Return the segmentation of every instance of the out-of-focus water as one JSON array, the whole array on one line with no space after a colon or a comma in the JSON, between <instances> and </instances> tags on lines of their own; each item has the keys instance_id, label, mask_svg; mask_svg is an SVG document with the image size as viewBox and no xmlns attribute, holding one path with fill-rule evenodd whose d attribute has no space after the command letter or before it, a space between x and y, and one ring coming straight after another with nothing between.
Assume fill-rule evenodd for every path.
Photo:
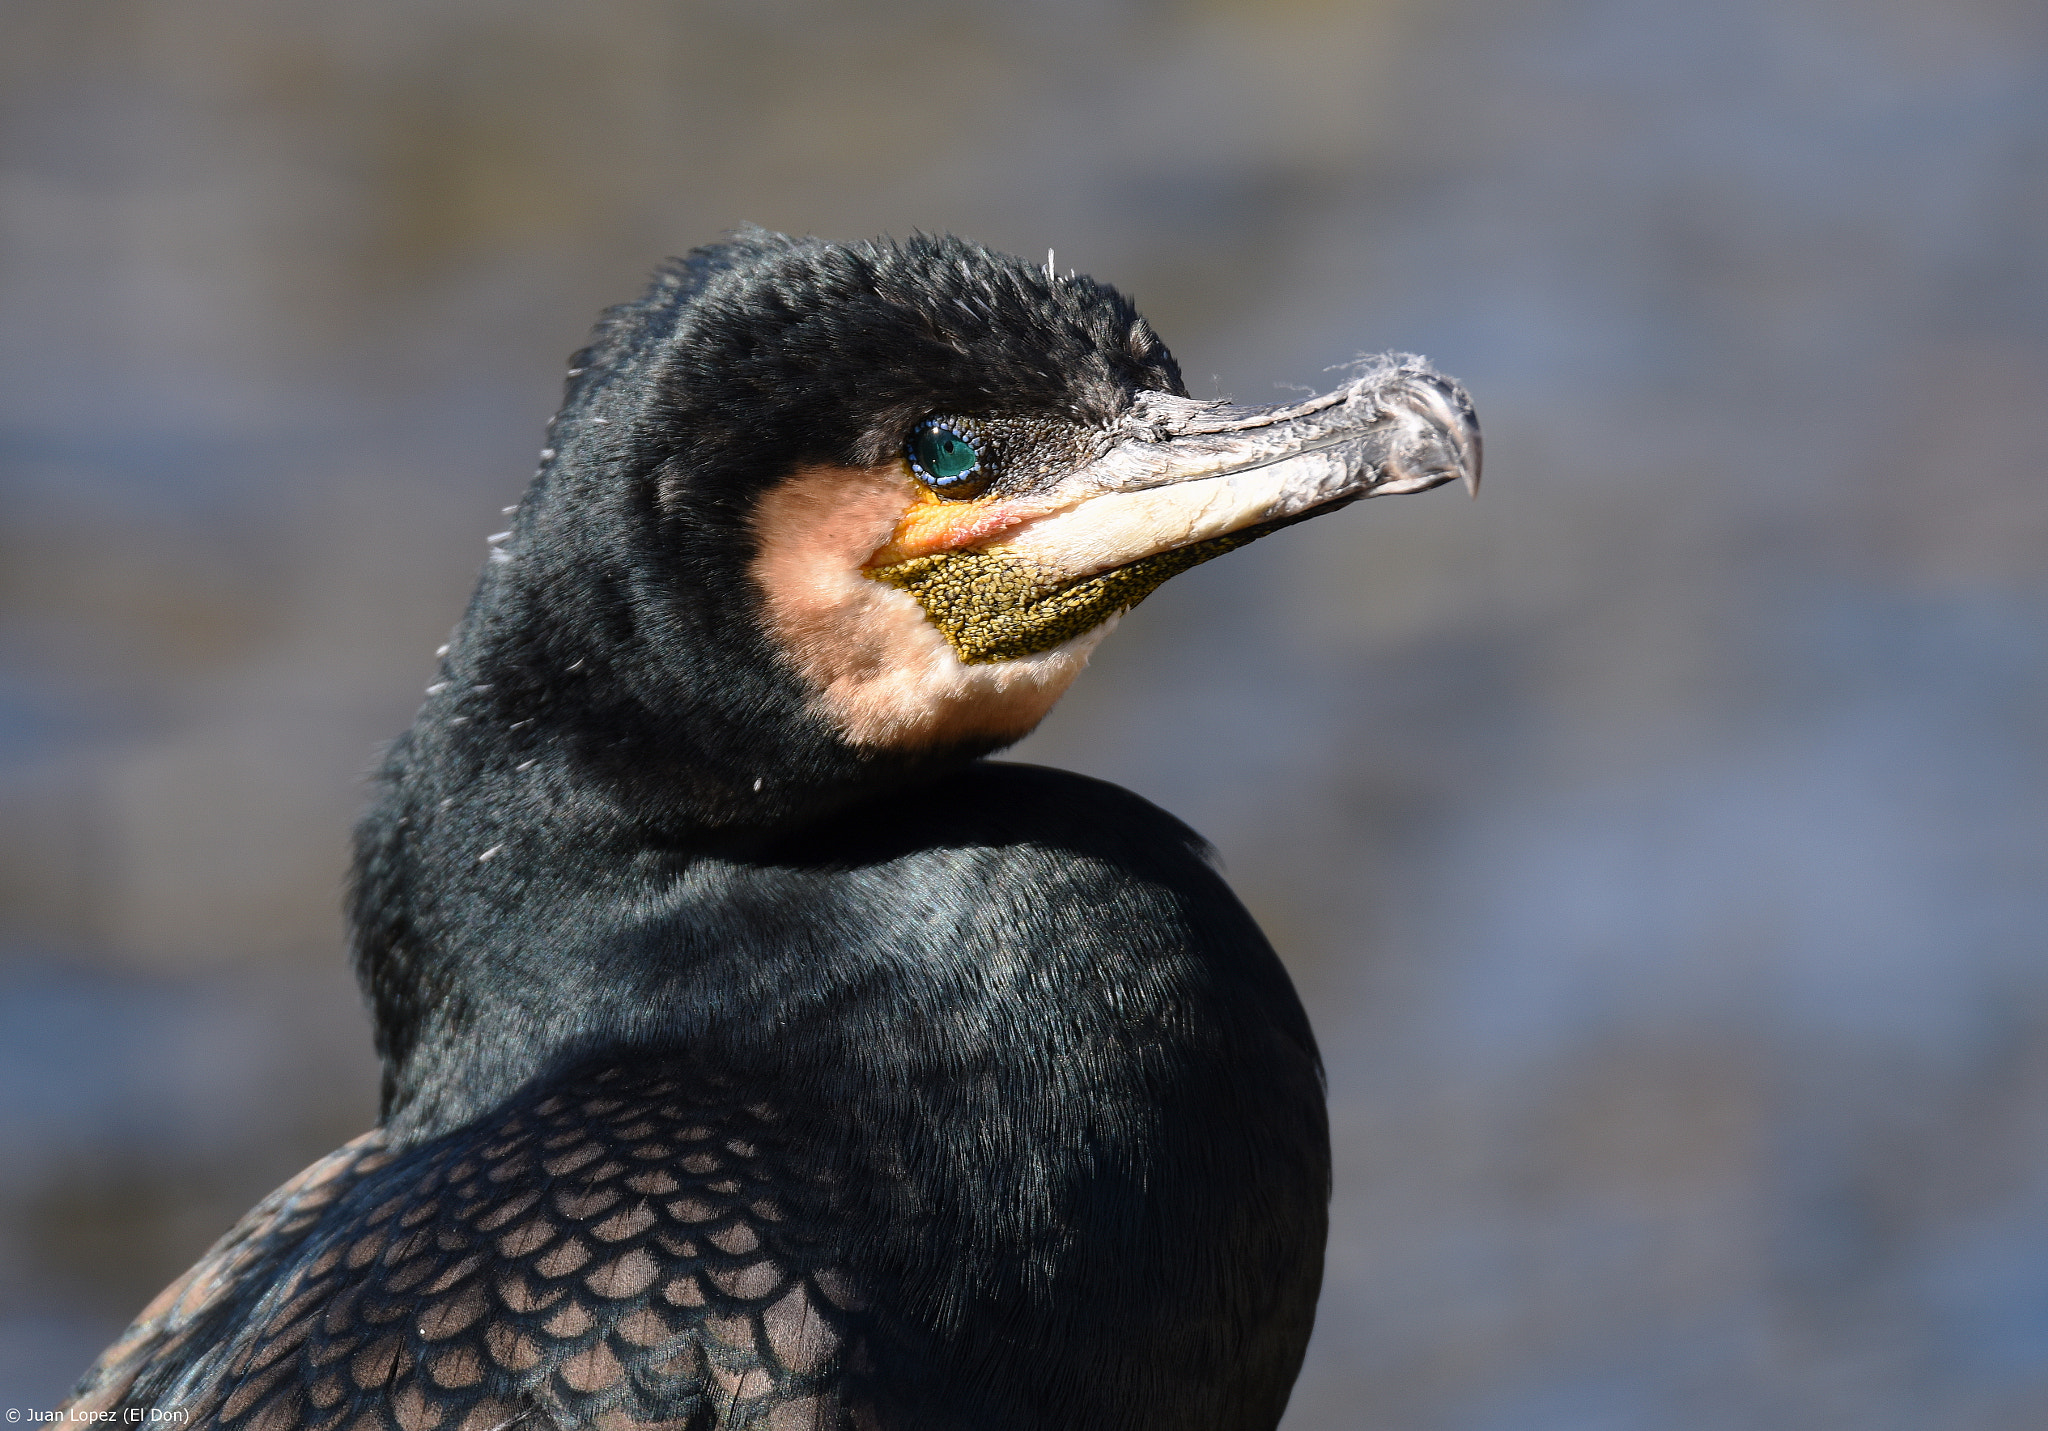
<instances>
[{"instance_id":1,"label":"out-of-focus water","mask_svg":"<svg viewBox=\"0 0 2048 1431\"><path fill-rule=\"evenodd\" d=\"M0 1405L52 1401L133 1310L263 1191L370 1120L375 1078L336 915L345 835L375 743L402 728L596 308L632 294L653 262L743 221L843 238L950 228L1126 287L1174 348L1195 389L1259 401L1369 349L1422 350L1472 386L1488 430L1488 490L1369 504L1182 576L1125 621L1080 687L1018 754L1121 781L1203 828L1297 972L1329 1061L1340 1162L1328 1287L1288 1431L2027 1431L2048 1423L2048 947L2048 13L2024 3L1263 2L982 5L767 3L162 4L26 0L0 60L0 1119Z\"/></svg>"}]
</instances>

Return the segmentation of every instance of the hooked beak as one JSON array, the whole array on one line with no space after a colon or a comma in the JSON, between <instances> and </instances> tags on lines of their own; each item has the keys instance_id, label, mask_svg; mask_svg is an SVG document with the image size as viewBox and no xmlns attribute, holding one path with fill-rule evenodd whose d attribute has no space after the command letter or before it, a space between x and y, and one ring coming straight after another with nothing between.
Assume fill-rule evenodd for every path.
<instances>
[{"instance_id":1,"label":"hooked beak","mask_svg":"<svg viewBox=\"0 0 2048 1431\"><path fill-rule=\"evenodd\" d=\"M1390 360L1328 393L1291 406L1247 407L1153 392L1139 394L1102 455L1036 493L977 506L954 504L916 507L868 565L870 576L914 594L965 661L1000 660L1048 648L1128 608L1173 574L1281 527L1368 497L1420 491L1460 479L1476 496L1481 470L1481 438L1471 402L1463 387L1415 357ZM999 604L986 590L993 581L1006 593Z\"/></svg>"},{"instance_id":2,"label":"hooked beak","mask_svg":"<svg viewBox=\"0 0 2048 1431\"><path fill-rule=\"evenodd\" d=\"M1480 473L1480 437L1471 402L1461 387L1419 365L1353 380L1332 392L1292 406L1249 408L1150 393L1141 396L1125 424L1138 430L1058 486L1070 502L982 545L984 550L1007 552L1074 579L1255 527L1286 523L1369 497L1425 490L1458 479L1476 494Z\"/></svg>"}]
</instances>

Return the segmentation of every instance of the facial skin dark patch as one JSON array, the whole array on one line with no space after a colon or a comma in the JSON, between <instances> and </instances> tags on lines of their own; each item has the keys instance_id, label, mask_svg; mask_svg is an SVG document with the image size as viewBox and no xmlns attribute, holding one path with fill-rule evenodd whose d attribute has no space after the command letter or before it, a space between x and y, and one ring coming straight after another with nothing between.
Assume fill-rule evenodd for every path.
<instances>
[{"instance_id":1,"label":"facial skin dark patch","mask_svg":"<svg viewBox=\"0 0 2048 1431\"><path fill-rule=\"evenodd\" d=\"M1036 563L1000 552L982 551L939 552L872 571L871 578L912 594L964 664L986 664L1038 654L1077 637L1136 605L1169 578L1256 539L1282 524L1266 524L1151 556L1059 588Z\"/></svg>"}]
</instances>

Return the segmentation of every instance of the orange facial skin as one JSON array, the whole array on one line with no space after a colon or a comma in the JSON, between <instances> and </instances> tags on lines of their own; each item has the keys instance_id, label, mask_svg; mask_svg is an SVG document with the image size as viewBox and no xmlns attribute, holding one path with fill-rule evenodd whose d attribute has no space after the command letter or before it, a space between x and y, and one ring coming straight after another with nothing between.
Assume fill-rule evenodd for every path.
<instances>
[{"instance_id":1,"label":"orange facial skin","mask_svg":"<svg viewBox=\"0 0 2048 1431\"><path fill-rule=\"evenodd\" d=\"M1013 524L1003 517L982 527L975 524L994 504L920 502L901 462L862 469L823 466L800 469L762 495L755 513L757 553L750 572L761 595L767 633L813 690L816 710L856 747L908 750L977 741L1005 745L1031 731L1087 663L1089 652L1108 625L1052 651L1010 661L966 666L912 595L864 574L903 556L885 559L913 514L925 514L926 551L941 550Z\"/></svg>"},{"instance_id":2,"label":"orange facial skin","mask_svg":"<svg viewBox=\"0 0 2048 1431\"><path fill-rule=\"evenodd\" d=\"M889 566L919 556L978 545L1043 513L1023 503L999 500L987 502L947 502L927 494L926 499L909 506L895 527L890 540L866 561L870 570Z\"/></svg>"}]
</instances>

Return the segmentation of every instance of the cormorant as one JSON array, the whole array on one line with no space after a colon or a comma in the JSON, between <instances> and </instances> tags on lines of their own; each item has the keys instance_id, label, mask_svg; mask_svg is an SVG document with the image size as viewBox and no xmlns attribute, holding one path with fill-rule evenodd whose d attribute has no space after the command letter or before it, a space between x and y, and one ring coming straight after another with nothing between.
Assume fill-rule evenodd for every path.
<instances>
[{"instance_id":1,"label":"cormorant","mask_svg":"<svg viewBox=\"0 0 2048 1431\"><path fill-rule=\"evenodd\" d=\"M982 758L1032 729L1120 613L1176 572L1294 521L1367 497L1478 477L1478 430L1463 391L1416 359L1387 359L1323 396L1272 409L1190 399L1168 349L1116 290L943 237L842 246L751 231L663 268L643 298L610 310L575 363L537 475L495 548L413 726L390 750L357 838L349 915L384 1072L380 1124L267 1197L87 1372L70 1410L252 1431L503 1431L507 1428L1272 1428L1307 1343L1321 1272L1330 1168L1319 1058L1283 967L1186 826L1110 784Z\"/></svg>"}]
</instances>

